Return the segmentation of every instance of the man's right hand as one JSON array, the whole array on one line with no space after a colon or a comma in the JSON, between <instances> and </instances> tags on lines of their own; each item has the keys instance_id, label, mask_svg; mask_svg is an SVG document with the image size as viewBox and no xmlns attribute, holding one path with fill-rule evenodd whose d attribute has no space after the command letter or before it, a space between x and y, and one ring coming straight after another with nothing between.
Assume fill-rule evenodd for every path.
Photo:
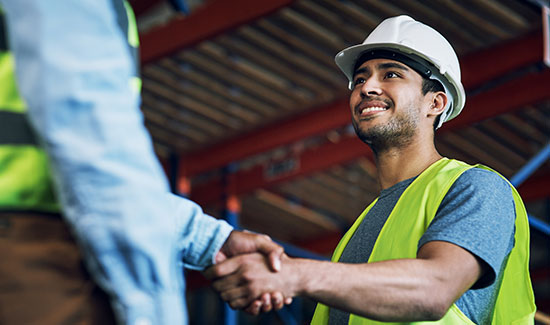
<instances>
[{"instance_id":1,"label":"man's right hand","mask_svg":"<svg viewBox=\"0 0 550 325\"><path fill-rule=\"evenodd\" d=\"M289 287L285 278L290 276L285 272L275 272L271 270L264 255L257 253L253 254L240 255L213 266L206 270L205 276L213 281L212 286L220 295L223 300L229 303L232 308L239 309L243 309L252 314L257 314L261 311L270 311L272 306L276 310L284 307L283 302L288 304L292 301L292 297L295 295ZM282 259L289 260L289 256L283 255Z\"/></svg>"},{"instance_id":2,"label":"man's right hand","mask_svg":"<svg viewBox=\"0 0 550 325\"><path fill-rule=\"evenodd\" d=\"M242 254L259 252L268 257L270 268L277 273L281 268L281 257L284 253L283 248L271 240L269 236L261 234L256 234L245 231L239 231L233 230L230 235L214 259L216 263L220 263L232 257ZM245 311L256 316L260 311L267 312L273 309L278 310L282 308L286 304L292 303L292 298L284 298L280 292L267 293L267 292L250 304Z\"/></svg>"}]
</instances>

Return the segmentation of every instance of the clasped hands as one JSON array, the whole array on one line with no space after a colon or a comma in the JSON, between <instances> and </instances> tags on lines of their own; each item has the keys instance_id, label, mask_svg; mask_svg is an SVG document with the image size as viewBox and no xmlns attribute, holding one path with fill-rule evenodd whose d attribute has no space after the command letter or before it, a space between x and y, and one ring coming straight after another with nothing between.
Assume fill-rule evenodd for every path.
<instances>
[{"instance_id":1,"label":"clasped hands","mask_svg":"<svg viewBox=\"0 0 550 325\"><path fill-rule=\"evenodd\" d=\"M291 292L285 284L288 271L284 273L282 265L290 259L284 252L282 247L273 242L268 236L237 231L233 231L216 256L216 264L207 269L203 274L212 281L212 286L224 301L228 302L233 309L242 309L251 314L255 315L272 310L279 310L286 304L290 304L295 293Z\"/></svg>"}]
</instances>

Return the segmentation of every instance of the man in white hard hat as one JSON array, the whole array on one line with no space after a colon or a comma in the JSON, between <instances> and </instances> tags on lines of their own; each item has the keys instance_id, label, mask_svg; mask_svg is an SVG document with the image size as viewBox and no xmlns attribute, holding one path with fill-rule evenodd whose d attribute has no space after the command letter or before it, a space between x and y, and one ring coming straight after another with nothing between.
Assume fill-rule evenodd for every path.
<instances>
[{"instance_id":1,"label":"man in white hard hat","mask_svg":"<svg viewBox=\"0 0 550 325\"><path fill-rule=\"evenodd\" d=\"M525 209L517 191L500 175L484 166L473 166L440 156L434 145L434 130L459 114L465 104L465 93L461 84L459 62L453 49L444 37L432 28L404 15L384 20L361 44L342 50L336 57L336 63L349 80L351 117L358 137L371 147L375 155L379 183L382 189L380 195L360 216L338 245L330 262L284 258L281 273L268 272L261 254L242 256L218 265L208 271L208 276L215 278L214 286L234 308L243 308L264 292L282 291L285 296L303 295L319 301L312 324L374 324L379 321L401 323L432 321L441 324L528 324L533 322L535 307L528 271L528 224Z\"/></svg>"}]
</instances>

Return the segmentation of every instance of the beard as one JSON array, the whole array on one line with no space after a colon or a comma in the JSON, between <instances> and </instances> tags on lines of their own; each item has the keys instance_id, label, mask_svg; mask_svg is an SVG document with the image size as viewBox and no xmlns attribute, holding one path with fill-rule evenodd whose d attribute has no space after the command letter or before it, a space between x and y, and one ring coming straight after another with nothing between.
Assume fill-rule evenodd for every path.
<instances>
[{"instance_id":1,"label":"beard","mask_svg":"<svg viewBox=\"0 0 550 325\"><path fill-rule=\"evenodd\" d=\"M366 129L362 129L359 124L355 119L352 119L353 126L358 137L365 143L370 146L375 154L390 150L391 149L399 149L408 145L412 142L419 123L419 119L417 111L410 106L407 110L400 114L393 117L386 123L382 125L376 125Z\"/></svg>"}]
</instances>

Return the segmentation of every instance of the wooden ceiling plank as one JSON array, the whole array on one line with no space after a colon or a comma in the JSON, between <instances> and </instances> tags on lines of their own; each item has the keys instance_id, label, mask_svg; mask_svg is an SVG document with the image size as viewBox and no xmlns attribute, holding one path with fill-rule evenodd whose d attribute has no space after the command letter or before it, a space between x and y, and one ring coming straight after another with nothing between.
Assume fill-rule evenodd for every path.
<instances>
[{"instance_id":1,"label":"wooden ceiling plank","mask_svg":"<svg viewBox=\"0 0 550 325\"><path fill-rule=\"evenodd\" d=\"M331 189L333 191L347 200L356 198L361 192L355 183L351 182L345 182L342 178L334 177L324 172L321 172L310 177L314 182L318 183L319 186Z\"/></svg>"},{"instance_id":2,"label":"wooden ceiling plank","mask_svg":"<svg viewBox=\"0 0 550 325\"><path fill-rule=\"evenodd\" d=\"M520 31L524 31L530 29L530 22L511 8L505 5L502 1L488 0L481 1L473 0L465 0L473 7L483 8L485 13L490 13L498 19L501 23L500 27L506 27L510 26L515 29Z\"/></svg>"},{"instance_id":3,"label":"wooden ceiling plank","mask_svg":"<svg viewBox=\"0 0 550 325\"><path fill-rule=\"evenodd\" d=\"M282 19L290 23L298 29L325 45L328 48L336 51L345 47L346 45L344 41L337 35L323 26L316 23L307 17L298 13L294 10L287 7L280 10L277 15Z\"/></svg>"},{"instance_id":4,"label":"wooden ceiling plank","mask_svg":"<svg viewBox=\"0 0 550 325\"><path fill-rule=\"evenodd\" d=\"M177 135L190 139L196 142L205 142L209 138L203 133L180 124L176 128L176 123L178 123L162 114L159 113L145 105L142 110L145 117L148 122L155 124L168 130L169 131L173 132Z\"/></svg>"},{"instance_id":5,"label":"wooden ceiling plank","mask_svg":"<svg viewBox=\"0 0 550 325\"><path fill-rule=\"evenodd\" d=\"M481 148L475 143L470 142L459 135L454 133L448 133L441 135L441 140L449 144L451 144L455 147L459 147L473 156L479 161L488 166L500 172L504 175L509 176L513 173L513 169L509 167L506 163L502 162L486 152L485 150Z\"/></svg>"},{"instance_id":6,"label":"wooden ceiling plank","mask_svg":"<svg viewBox=\"0 0 550 325\"><path fill-rule=\"evenodd\" d=\"M342 14L344 18L352 20L354 25L356 25L358 29L364 31L363 39L365 38L367 33L374 29L381 21L380 17L376 16L369 11L367 11L350 1L317 0L319 1L316 1L331 9L331 7L333 11L338 12Z\"/></svg>"},{"instance_id":7,"label":"wooden ceiling plank","mask_svg":"<svg viewBox=\"0 0 550 325\"><path fill-rule=\"evenodd\" d=\"M144 83L143 88L168 100L177 105L194 112L220 124L230 129L236 129L241 126L236 119L199 102L170 89L155 81L150 80L146 83ZM232 123L234 121L237 123Z\"/></svg>"},{"instance_id":8,"label":"wooden ceiling plank","mask_svg":"<svg viewBox=\"0 0 550 325\"><path fill-rule=\"evenodd\" d=\"M273 36L277 38L277 41L282 42L289 44L295 50L304 52L306 56L318 61L329 67L334 67L334 61L333 56L327 54L327 53L316 48L309 43L291 33L286 32L286 31L278 26L267 19L262 19L256 23L258 27L266 31Z\"/></svg>"},{"instance_id":9,"label":"wooden ceiling plank","mask_svg":"<svg viewBox=\"0 0 550 325\"><path fill-rule=\"evenodd\" d=\"M361 157L345 168L331 168L331 174L335 177L348 179L361 189L361 196L368 198L375 198L380 193L380 189L376 179L367 174L361 165L361 162L366 161L371 161L367 158ZM350 180L353 178L358 178L355 180Z\"/></svg>"},{"instance_id":10,"label":"wooden ceiling plank","mask_svg":"<svg viewBox=\"0 0 550 325\"><path fill-rule=\"evenodd\" d=\"M141 63L145 64L157 59L171 54L194 45L204 40L212 38L219 34L229 30L271 14L291 4L293 0L272 0L268 1L246 0L235 0L231 1L221 0L213 0L208 2L193 12L190 16L180 19L175 20L163 26L153 30L141 36Z\"/></svg>"},{"instance_id":11,"label":"wooden ceiling plank","mask_svg":"<svg viewBox=\"0 0 550 325\"><path fill-rule=\"evenodd\" d=\"M223 37L219 39L220 44L227 48L231 51L259 64L268 67L277 71L287 79L315 94L319 101L329 101L332 93L321 83L315 83L310 78L297 71L298 69L290 67L279 60L275 59L266 53L262 53L250 45L235 38L227 38Z\"/></svg>"},{"instance_id":12,"label":"wooden ceiling plank","mask_svg":"<svg viewBox=\"0 0 550 325\"><path fill-rule=\"evenodd\" d=\"M225 48L216 42L204 42L199 45L198 49L206 53L218 61L223 63L228 67L242 69L241 71L245 74L250 74L250 70L256 69L260 70L257 74L250 76L253 80L257 78L261 81L281 90L284 92L290 92L290 84L286 78L281 77L274 73L267 74L265 70L262 66L251 63L245 58L242 57Z\"/></svg>"},{"instance_id":13,"label":"wooden ceiling plank","mask_svg":"<svg viewBox=\"0 0 550 325\"><path fill-rule=\"evenodd\" d=\"M475 143L493 156L505 161L508 165L514 169L518 169L523 166L527 162L524 158L516 153L508 146L503 145L498 141L476 128L475 127L471 127L465 129L462 133L469 141ZM503 140L507 142L507 139Z\"/></svg>"},{"instance_id":14,"label":"wooden ceiling plank","mask_svg":"<svg viewBox=\"0 0 550 325\"><path fill-rule=\"evenodd\" d=\"M389 0L395 5L399 7L413 17L429 25L437 25L440 33L448 39L455 49L458 54L468 52L473 48L478 48L484 43L478 39L478 38L461 28L451 20L442 18L441 13L433 9L431 5L426 5L421 2L413 1Z\"/></svg>"},{"instance_id":15,"label":"wooden ceiling plank","mask_svg":"<svg viewBox=\"0 0 550 325\"><path fill-rule=\"evenodd\" d=\"M230 116L236 117L248 122L255 122L259 120L259 115L243 110L231 110L227 108L231 105L230 104L211 94L189 83L189 87L184 87L181 82L175 75L174 71L172 69L170 74L165 71L162 71L160 67L156 67L153 69L149 68L143 73L144 77L154 79L158 81L162 81L164 85L176 91L181 95L194 99L207 104L209 107L216 108L220 111L222 111Z\"/></svg>"},{"instance_id":16,"label":"wooden ceiling plank","mask_svg":"<svg viewBox=\"0 0 550 325\"><path fill-rule=\"evenodd\" d=\"M296 217L280 208L262 200L258 199L253 196L249 196L243 200L243 208L241 216L242 225L249 229L267 234L273 238L279 240L284 240L287 242L293 242L302 238L310 238L315 237L327 232L323 227L304 219Z\"/></svg>"},{"instance_id":17,"label":"wooden ceiling plank","mask_svg":"<svg viewBox=\"0 0 550 325\"><path fill-rule=\"evenodd\" d=\"M383 18L397 16L403 14L403 12L401 9L386 1L372 0L361 0L369 9L371 12L375 12L379 13L380 17Z\"/></svg>"},{"instance_id":18,"label":"wooden ceiling plank","mask_svg":"<svg viewBox=\"0 0 550 325\"><path fill-rule=\"evenodd\" d=\"M200 118L190 114L186 114L180 109L169 103L157 100L150 94L149 94L145 88L142 97L143 105L149 106L150 108L163 113L168 116L172 119L176 119L182 123L188 123L189 126L194 127L207 133L211 135L217 136L222 135L224 131L223 127L219 127L217 124L208 122L204 119Z\"/></svg>"},{"instance_id":19,"label":"wooden ceiling plank","mask_svg":"<svg viewBox=\"0 0 550 325\"><path fill-rule=\"evenodd\" d=\"M294 52L288 48L264 34L260 33L252 28L247 27L239 29L238 34L244 38L275 54L279 56L281 60L291 61L295 65L299 66L309 74L322 79L321 81L326 82L333 86L341 87L341 77L336 69L329 69L319 68L319 65L311 61L310 59L299 53Z\"/></svg>"},{"instance_id":20,"label":"wooden ceiling plank","mask_svg":"<svg viewBox=\"0 0 550 325\"><path fill-rule=\"evenodd\" d=\"M304 196L314 196L324 202L322 206L326 211L331 211L333 216L347 220L356 217L357 211L360 211L364 204L365 203L359 200L355 200L348 195L343 195L332 190L332 189L323 187L316 181L310 177L301 179L299 183L303 193L300 199L309 200Z\"/></svg>"},{"instance_id":21,"label":"wooden ceiling plank","mask_svg":"<svg viewBox=\"0 0 550 325\"><path fill-rule=\"evenodd\" d=\"M455 147L451 144L446 142L442 139L436 136L436 147L438 151L442 156L457 159L465 162L470 164L474 164L479 163L479 159L472 154L473 153L468 152L464 149L459 147Z\"/></svg>"},{"instance_id":22,"label":"wooden ceiling plank","mask_svg":"<svg viewBox=\"0 0 550 325\"><path fill-rule=\"evenodd\" d=\"M321 214L300 205L292 204L282 197L265 190L257 190L254 194L255 198L267 204L273 208L274 207L291 215L295 219L300 219L310 224L313 224L320 227L325 230L337 231L339 228L337 224L329 218Z\"/></svg>"},{"instance_id":23,"label":"wooden ceiling plank","mask_svg":"<svg viewBox=\"0 0 550 325\"><path fill-rule=\"evenodd\" d=\"M151 125L145 125L150 132L153 138L159 139L164 144L174 148L176 151L189 149L188 148L187 142L183 139L180 138L179 140L175 141L175 138L171 132L169 132L162 128Z\"/></svg>"},{"instance_id":24,"label":"wooden ceiling plank","mask_svg":"<svg viewBox=\"0 0 550 325\"><path fill-rule=\"evenodd\" d=\"M550 116L546 117L542 111L533 106L531 106L519 113L526 119L526 122L534 126L542 133L550 137Z\"/></svg>"},{"instance_id":25,"label":"wooden ceiling plank","mask_svg":"<svg viewBox=\"0 0 550 325\"><path fill-rule=\"evenodd\" d=\"M335 203L320 196L316 195L316 189L312 189L310 185L305 185L300 182L295 182L291 185L288 183L282 184L280 188L281 192L288 196L292 196L299 199L304 204L317 207L335 217L348 222L352 220L352 218L356 217L354 211L349 212L351 210L349 205L341 204L341 202L337 202Z\"/></svg>"},{"instance_id":26,"label":"wooden ceiling plank","mask_svg":"<svg viewBox=\"0 0 550 325\"><path fill-rule=\"evenodd\" d=\"M236 94L230 90L230 88L218 82L206 77L199 73L193 70L183 71L175 61L171 59L166 59L159 62L162 66L169 68L182 78L187 80L213 92L232 102L238 103L244 107L257 111L260 114L264 116L274 116L276 113L276 108L261 101L242 93Z\"/></svg>"},{"instance_id":27,"label":"wooden ceiling plank","mask_svg":"<svg viewBox=\"0 0 550 325\"><path fill-rule=\"evenodd\" d=\"M294 9L316 21L316 23L336 33L349 44L356 44L360 42L364 39L364 33L354 28L347 23L341 16L334 12L328 10L314 2L310 1L298 1L293 6Z\"/></svg>"},{"instance_id":28,"label":"wooden ceiling plank","mask_svg":"<svg viewBox=\"0 0 550 325\"><path fill-rule=\"evenodd\" d=\"M485 121L478 126L484 132L494 137L501 137L513 147L515 151L520 153L522 157L527 158L531 156L535 153L532 149L532 144L527 141L516 133L505 127L495 119L491 119Z\"/></svg>"},{"instance_id":29,"label":"wooden ceiling plank","mask_svg":"<svg viewBox=\"0 0 550 325\"><path fill-rule=\"evenodd\" d=\"M440 14L440 20L443 21L444 20L451 24L456 26L457 30L458 30L466 34L470 37L477 39L481 46L486 46L492 44L499 38L490 33L486 33L480 32L478 27L470 23L466 23L464 18L458 14L454 14L444 3L443 0L416 0L420 2L425 6L429 7L439 13L449 13L445 15Z\"/></svg>"},{"instance_id":30,"label":"wooden ceiling plank","mask_svg":"<svg viewBox=\"0 0 550 325\"><path fill-rule=\"evenodd\" d=\"M198 49L202 52L208 55L217 62L222 63L233 70L237 70L252 80L257 81L284 94L288 94L292 98L297 101L304 101L306 98L298 92L296 87L292 87L288 80L279 76L275 73L266 71L263 67L252 63L241 57L229 58L226 52L226 50L213 42L204 42L199 45Z\"/></svg>"},{"instance_id":31,"label":"wooden ceiling plank","mask_svg":"<svg viewBox=\"0 0 550 325\"><path fill-rule=\"evenodd\" d=\"M509 38L514 35L507 32L496 26L489 21L479 16L476 12L468 10L453 0L437 0L448 8L447 12L451 12L470 22L472 26L474 26L478 29L482 29L485 33L496 36L500 39L505 39ZM464 24L467 25L467 23Z\"/></svg>"},{"instance_id":32,"label":"wooden ceiling plank","mask_svg":"<svg viewBox=\"0 0 550 325\"><path fill-rule=\"evenodd\" d=\"M498 117L498 119L506 124L519 134L525 134L529 138L536 142L537 144L541 145L547 142L548 140L546 136L536 128L531 125L518 117L510 114L506 114Z\"/></svg>"},{"instance_id":33,"label":"wooden ceiling plank","mask_svg":"<svg viewBox=\"0 0 550 325\"><path fill-rule=\"evenodd\" d=\"M248 79L242 75L212 60L209 60L198 53L187 51L181 53L179 57L183 61L188 62L198 67L209 75L209 78L225 80L228 84L238 86L242 89L257 96L267 102L276 105L280 108L284 108L288 109L294 106L294 103L286 98L280 93L278 93L252 80Z\"/></svg>"},{"instance_id":34,"label":"wooden ceiling plank","mask_svg":"<svg viewBox=\"0 0 550 325\"><path fill-rule=\"evenodd\" d=\"M245 108L238 103L230 102L224 100L202 88L197 86L193 84L189 84L189 86L185 88L184 94L190 96L194 97L199 100L211 106L224 111L241 119L246 122L251 123L258 123L261 119L261 115L256 111Z\"/></svg>"},{"instance_id":35,"label":"wooden ceiling plank","mask_svg":"<svg viewBox=\"0 0 550 325\"><path fill-rule=\"evenodd\" d=\"M511 10L517 14L521 16L527 21L532 21L540 19L540 8L538 5L524 1L510 0L497 0L500 2Z\"/></svg>"}]
</instances>

